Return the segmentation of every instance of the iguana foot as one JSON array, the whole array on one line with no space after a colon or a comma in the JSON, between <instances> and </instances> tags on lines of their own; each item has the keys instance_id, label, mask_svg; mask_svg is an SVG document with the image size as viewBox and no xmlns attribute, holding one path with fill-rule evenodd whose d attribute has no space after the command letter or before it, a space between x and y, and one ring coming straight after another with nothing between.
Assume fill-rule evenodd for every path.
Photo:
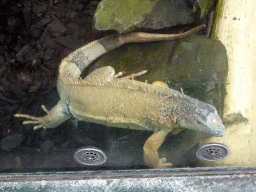
<instances>
[{"instance_id":1,"label":"iguana foot","mask_svg":"<svg viewBox=\"0 0 256 192\"><path fill-rule=\"evenodd\" d=\"M45 117L47 117L47 115L43 117L36 117L25 114L15 114L14 116L18 118L25 118L28 120L23 121L23 125L32 124L36 125L33 129L35 130L41 128L45 128L49 127L48 122L49 124L49 120ZM41 106L44 111L48 114L49 112L43 104L42 106Z\"/></svg>"},{"instance_id":2,"label":"iguana foot","mask_svg":"<svg viewBox=\"0 0 256 192\"><path fill-rule=\"evenodd\" d=\"M158 168L168 168L173 166L173 164L169 162L165 162L168 160L165 158L161 158L159 161L157 166L155 167Z\"/></svg>"},{"instance_id":3,"label":"iguana foot","mask_svg":"<svg viewBox=\"0 0 256 192\"><path fill-rule=\"evenodd\" d=\"M65 109L65 103L64 103L61 101L59 101L57 105L53 107L49 112L44 105L41 106L43 110L48 114L42 117L36 117L25 114L16 114L13 116L20 118L26 118L25 122L24 120L22 125L31 124L35 125L33 129L35 130L41 128L54 128L61 124L63 122L71 118L70 116Z\"/></svg>"},{"instance_id":4,"label":"iguana foot","mask_svg":"<svg viewBox=\"0 0 256 192\"><path fill-rule=\"evenodd\" d=\"M172 129L168 130L161 130L157 132L154 132L146 141L143 147L144 153L144 160L147 166L151 168L164 168L171 167L172 165L172 163L166 162L168 160L165 158L159 158L158 150L160 146L161 146L165 139L168 134Z\"/></svg>"}]
</instances>

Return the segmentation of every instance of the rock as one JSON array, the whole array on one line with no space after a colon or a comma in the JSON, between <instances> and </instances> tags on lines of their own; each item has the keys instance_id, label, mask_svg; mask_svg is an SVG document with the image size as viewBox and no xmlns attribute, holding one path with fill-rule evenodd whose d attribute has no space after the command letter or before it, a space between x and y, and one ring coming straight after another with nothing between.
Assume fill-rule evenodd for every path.
<instances>
[{"instance_id":1,"label":"rock","mask_svg":"<svg viewBox=\"0 0 256 192\"><path fill-rule=\"evenodd\" d=\"M138 0L133 0L129 1L123 0L104 0L99 3L96 12L94 16L95 22L95 28L98 30L108 30L113 29L119 31L127 31L131 28L135 27L136 26L144 21L145 14L147 14L151 12L154 5L155 5L156 1L146 0L142 1Z\"/></svg>"},{"instance_id":2,"label":"rock","mask_svg":"<svg viewBox=\"0 0 256 192\"><path fill-rule=\"evenodd\" d=\"M60 36L64 34L67 30L67 29L59 20L55 19L54 21L49 24L48 23L48 28L50 32L52 35L58 37L56 36Z\"/></svg>"},{"instance_id":3,"label":"rock","mask_svg":"<svg viewBox=\"0 0 256 192\"><path fill-rule=\"evenodd\" d=\"M193 12L191 7L190 9L184 1L171 0L165 1L167 0L142 0L132 0L128 1L124 0L104 0L99 3L98 7L94 16L95 24L95 28L98 30L116 30L119 32L124 32L131 31L132 29L140 27L158 29L173 26L178 24L182 24L191 23L193 20Z\"/></svg>"},{"instance_id":4,"label":"rock","mask_svg":"<svg viewBox=\"0 0 256 192\"><path fill-rule=\"evenodd\" d=\"M14 134L9 135L5 137L5 138L1 140L0 145L1 143L1 149L5 151L10 151L14 149L22 143L25 138L26 137L22 134L18 133L14 133Z\"/></svg>"},{"instance_id":5,"label":"rock","mask_svg":"<svg viewBox=\"0 0 256 192\"><path fill-rule=\"evenodd\" d=\"M227 60L226 49L223 44L219 41L213 40L200 36L193 35L189 37L180 40L178 45L175 48L171 60L171 64L169 69L170 73L171 79L177 79L181 77L184 80L196 82L196 81L204 79L210 81L218 79L218 81L225 81L228 69ZM217 76L214 75L217 74Z\"/></svg>"},{"instance_id":6,"label":"rock","mask_svg":"<svg viewBox=\"0 0 256 192\"><path fill-rule=\"evenodd\" d=\"M167 27L175 26L175 25L191 23L193 22L193 12L191 8L187 7L187 5L182 3L183 2L177 3L177 0L171 0L167 1L163 0L159 0L155 5L150 13L146 15L146 16L140 27L147 28L155 29L159 29Z\"/></svg>"},{"instance_id":7,"label":"rock","mask_svg":"<svg viewBox=\"0 0 256 192\"><path fill-rule=\"evenodd\" d=\"M32 49L31 45L28 44L24 46L16 55L16 59L20 62L25 63L23 62L27 62L27 59L25 58L31 58L32 57L31 52L32 54ZM32 61L30 59L28 60Z\"/></svg>"}]
</instances>

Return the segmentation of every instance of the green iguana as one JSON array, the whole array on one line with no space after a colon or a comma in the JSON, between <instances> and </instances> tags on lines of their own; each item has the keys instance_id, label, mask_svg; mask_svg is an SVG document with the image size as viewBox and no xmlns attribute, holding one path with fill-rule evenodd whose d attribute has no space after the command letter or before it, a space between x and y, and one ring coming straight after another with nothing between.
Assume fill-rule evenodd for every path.
<instances>
[{"instance_id":1,"label":"green iguana","mask_svg":"<svg viewBox=\"0 0 256 192\"><path fill-rule=\"evenodd\" d=\"M197 131L202 131L214 136L223 136L225 132L225 128L214 106L200 101L170 88L163 82L158 81L150 84L134 80L135 77L145 74L147 71L137 73L122 77L122 72L115 74L115 70L112 67L108 66L97 69L82 80L80 76L82 71L94 60L105 53L126 43L133 42L142 42L172 40L185 37L206 26L204 24L189 31L179 34L161 34L143 33L141 32L115 35L109 36L92 42L78 49L62 60L59 69L59 73L57 86L60 99L56 106L49 111L42 105L43 110L48 114L43 117L35 117L23 114L15 114L15 117L22 117L28 119L22 124L35 124L34 130L41 128L55 128L63 122L71 118L92 122L114 127L153 131L155 132L146 140L143 148L144 152L144 159L147 166L153 168L165 168L173 164L166 162L166 158L159 158L158 149L161 146L169 132L178 133L181 127Z\"/></svg>"}]
</instances>

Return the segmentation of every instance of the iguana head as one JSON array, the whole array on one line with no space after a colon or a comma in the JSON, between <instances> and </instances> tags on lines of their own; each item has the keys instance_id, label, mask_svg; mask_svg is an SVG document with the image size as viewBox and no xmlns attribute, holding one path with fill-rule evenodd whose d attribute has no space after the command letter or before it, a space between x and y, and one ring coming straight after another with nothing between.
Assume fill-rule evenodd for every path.
<instances>
[{"instance_id":1,"label":"iguana head","mask_svg":"<svg viewBox=\"0 0 256 192\"><path fill-rule=\"evenodd\" d=\"M199 101L196 99L184 95L179 110L179 114L176 119L176 121L177 125L195 131L201 131L213 136L223 136L225 133L225 128L220 117L217 112L216 108L213 106L209 104Z\"/></svg>"}]
</instances>

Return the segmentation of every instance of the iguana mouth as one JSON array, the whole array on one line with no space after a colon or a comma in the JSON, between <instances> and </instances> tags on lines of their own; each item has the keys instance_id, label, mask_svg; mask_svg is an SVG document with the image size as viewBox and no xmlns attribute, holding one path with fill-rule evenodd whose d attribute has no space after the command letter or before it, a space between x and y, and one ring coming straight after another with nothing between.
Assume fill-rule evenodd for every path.
<instances>
[{"instance_id":1,"label":"iguana mouth","mask_svg":"<svg viewBox=\"0 0 256 192\"><path fill-rule=\"evenodd\" d=\"M210 129L211 135L220 137L223 136L224 136L225 132L225 128L220 118L217 114L213 114L213 113L207 116L207 127L211 128Z\"/></svg>"}]
</instances>

